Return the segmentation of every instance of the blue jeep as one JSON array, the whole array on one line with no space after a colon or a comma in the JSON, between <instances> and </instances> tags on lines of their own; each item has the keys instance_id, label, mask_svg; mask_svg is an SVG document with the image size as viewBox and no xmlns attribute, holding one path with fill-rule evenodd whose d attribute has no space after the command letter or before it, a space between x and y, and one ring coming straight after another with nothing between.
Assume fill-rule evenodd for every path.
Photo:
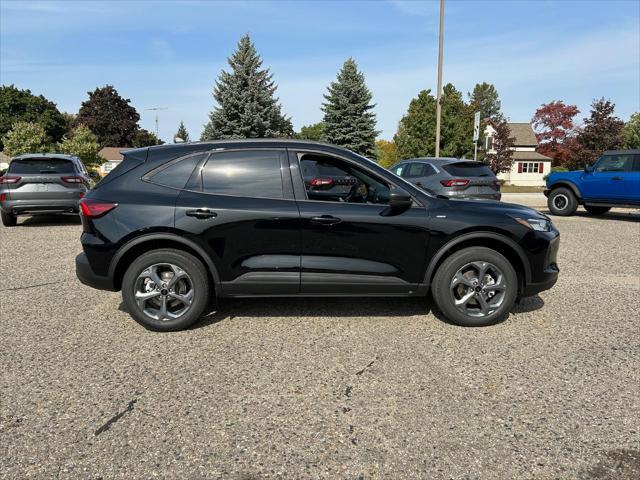
<instances>
[{"instance_id":1,"label":"blue jeep","mask_svg":"<svg viewBox=\"0 0 640 480\"><path fill-rule=\"evenodd\" d=\"M548 207L552 214L562 216L568 216L574 213L579 205L583 205L586 211L595 215L604 214L613 207L640 208L640 150L605 151L592 166L579 171L551 173L547 178L544 194L548 197Z\"/></svg>"}]
</instances>

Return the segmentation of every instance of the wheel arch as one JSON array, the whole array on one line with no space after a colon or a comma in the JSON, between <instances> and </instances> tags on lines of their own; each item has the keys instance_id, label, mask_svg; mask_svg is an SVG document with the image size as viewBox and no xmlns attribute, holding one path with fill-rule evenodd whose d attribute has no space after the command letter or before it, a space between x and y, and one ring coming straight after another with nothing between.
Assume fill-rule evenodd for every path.
<instances>
[{"instance_id":1,"label":"wheel arch","mask_svg":"<svg viewBox=\"0 0 640 480\"><path fill-rule=\"evenodd\" d=\"M579 189L573 182L567 181L559 181L549 186L549 196L555 189L564 187L570 189L575 195L578 202L582 202L582 197L581 193Z\"/></svg>"},{"instance_id":2,"label":"wheel arch","mask_svg":"<svg viewBox=\"0 0 640 480\"><path fill-rule=\"evenodd\" d=\"M220 291L219 287L220 283L219 276L215 265L203 248L195 243L176 234L168 233L155 233L153 234L146 234L131 240L119 249L111 262L109 270L109 277L113 279L114 288L117 290L121 289L122 280L127 267L137 257L149 251L165 248L171 248L183 251L192 255L200 260L205 266L210 280L214 286L216 291Z\"/></svg>"},{"instance_id":3,"label":"wheel arch","mask_svg":"<svg viewBox=\"0 0 640 480\"><path fill-rule=\"evenodd\" d=\"M504 235L498 233L487 231L477 231L460 235L450 240L438 250L429 263L425 275L424 284L430 286L436 271L443 262L447 258L454 253L464 248L473 247L485 247L490 248L505 256L514 267L518 276L519 286L520 292L531 280L531 270L526 256L522 249L516 242Z\"/></svg>"}]
</instances>

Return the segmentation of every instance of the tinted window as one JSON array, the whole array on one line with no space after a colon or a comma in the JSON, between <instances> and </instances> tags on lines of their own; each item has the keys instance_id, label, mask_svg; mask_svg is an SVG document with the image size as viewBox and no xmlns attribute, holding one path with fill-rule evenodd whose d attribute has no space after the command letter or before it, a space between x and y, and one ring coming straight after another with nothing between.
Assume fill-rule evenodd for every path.
<instances>
[{"instance_id":1,"label":"tinted window","mask_svg":"<svg viewBox=\"0 0 640 480\"><path fill-rule=\"evenodd\" d=\"M485 164L478 162L460 162L451 164L443 165L442 168L451 175L457 177L464 177L468 176L475 177L492 177L494 175L490 168Z\"/></svg>"},{"instance_id":2,"label":"tinted window","mask_svg":"<svg viewBox=\"0 0 640 480\"><path fill-rule=\"evenodd\" d=\"M156 173L148 179L149 181L161 185L180 189L184 188L194 169L197 165L208 153L201 153L203 154L192 155L171 163L165 168Z\"/></svg>"},{"instance_id":3,"label":"tinted window","mask_svg":"<svg viewBox=\"0 0 640 480\"><path fill-rule=\"evenodd\" d=\"M404 168L405 170L406 165L399 165L397 166L392 168L392 172L397 175L400 176L404 175L403 174Z\"/></svg>"},{"instance_id":4,"label":"tinted window","mask_svg":"<svg viewBox=\"0 0 640 480\"><path fill-rule=\"evenodd\" d=\"M281 175L281 151L256 150L252 151L222 152L213 154L207 162L202 172L203 190L208 193L250 197L283 198L283 189Z\"/></svg>"},{"instance_id":5,"label":"tinted window","mask_svg":"<svg viewBox=\"0 0 640 480\"><path fill-rule=\"evenodd\" d=\"M435 174L435 171L431 165L423 163L412 163L407 173L406 171L404 177L424 177L429 176Z\"/></svg>"},{"instance_id":6,"label":"tinted window","mask_svg":"<svg viewBox=\"0 0 640 480\"><path fill-rule=\"evenodd\" d=\"M632 171L636 172L640 172L640 155L634 155L634 163L632 169Z\"/></svg>"},{"instance_id":7,"label":"tinted window","mask_svg":"<svg viewBox=\"0 0 640 480\"><path fill-rule=\"evenodd\" d=\"M13 160L10 164L8 171L8 173L19 174L59 174L75 173L74 167L72 161L61 159L55 159L39 158L37 159L25 159Z\"/></svg>"},{"instance_id":8,"label":"tinted window","mask_svg":"<svg viewBox=\"0 0 640 480\"><path fill-rule=\"evenodd\" d=\"M633 155L629 154L623 154L621 155L608 155L601 157L596 166L596 172L617 172L632 171Z\"/></svg>"}]
</instances>

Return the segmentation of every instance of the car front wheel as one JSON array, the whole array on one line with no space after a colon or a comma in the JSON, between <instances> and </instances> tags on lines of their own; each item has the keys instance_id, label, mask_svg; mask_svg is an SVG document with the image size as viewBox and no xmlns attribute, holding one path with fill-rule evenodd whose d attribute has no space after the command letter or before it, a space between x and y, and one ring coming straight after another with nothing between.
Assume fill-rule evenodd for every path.
<instances>
[{"instance_id":1,"label":"car front wheel","mask_svg":"<svg viewBox=\"0 0 640 480\"><path fill-rule=\"evenodd\" d=\"M434 301L447 319L456 324L463 326L488 326L504 320L515 303L517 292L517 275L511 263L502 255L494 250L483 247L470 247L454 253L444 261L435 274L432 289Z\"/></svg>"},{"instance_id":2,"label":"car front wheel","mask_svg":"<svg viewBox=\"0 0 640 480\"><path fill-rule=\"evenodd\" d=\"M15 226L17 223L17 216L13 214L5 212L6 211L0 211L0 215L2 223L4 226L9 227Z\"/></svg>"},{"instance_id":3,"label":"car front wheel","mask_svg":"<svg viewBox=\"0 0 640 480\"><path fill-rule=\"evenodd\" d=\"M134 319L149 329L159 331L173 331L185 329L194 323L201 317L209 303L210 287L206 270L202 262L195 257L183 251L171 249L160 249L146 253L133 262L125 273L122 284L122 297L127 310Z\"/></svg>"},{"instance_id":4,"label":"car front wheel","mask_svg":"<svg viewBox=\"0 0 640 480\"><path fill-rule=\"evenodd\" d=\"M548 200L548 207L551 213L558 216L571 216L576 210L578 205L577 200L573 192L567 188L562 187L554 189L549 195Z\"/></svg>"}]
</instances>

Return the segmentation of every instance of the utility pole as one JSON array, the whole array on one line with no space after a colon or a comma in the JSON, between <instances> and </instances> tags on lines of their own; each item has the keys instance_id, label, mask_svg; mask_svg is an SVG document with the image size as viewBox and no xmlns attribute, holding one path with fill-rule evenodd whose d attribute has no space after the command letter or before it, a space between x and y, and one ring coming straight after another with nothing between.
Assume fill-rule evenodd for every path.
<instances>
[{"instance_id":1,"label":"utility pole","mask_svg":"<svg viewBox=\"0 0 640 480\"><path fill-rule=\"evenodd\" d=\"M166 107L152 107L144 110L149 111L155 111L155 133L156 137L158 137L159 127L159 118L158 111L161 110L168 110L168 108Z\"/></svg>"},{"instance_id":2,"label":"utility pole","mask_svg":"<svg viewBox=\"0 0 640 480\"><path fill-rule=\"evenodd\" d=\"M440 0L440 14L439 37L438 64L438 75L436 117L436 130L435 153L435 157L440 157L440 135L441 113L441 103L442 81L442 68L443 46L444 9L444 0Z\"/></svg>"}]
</instances>

